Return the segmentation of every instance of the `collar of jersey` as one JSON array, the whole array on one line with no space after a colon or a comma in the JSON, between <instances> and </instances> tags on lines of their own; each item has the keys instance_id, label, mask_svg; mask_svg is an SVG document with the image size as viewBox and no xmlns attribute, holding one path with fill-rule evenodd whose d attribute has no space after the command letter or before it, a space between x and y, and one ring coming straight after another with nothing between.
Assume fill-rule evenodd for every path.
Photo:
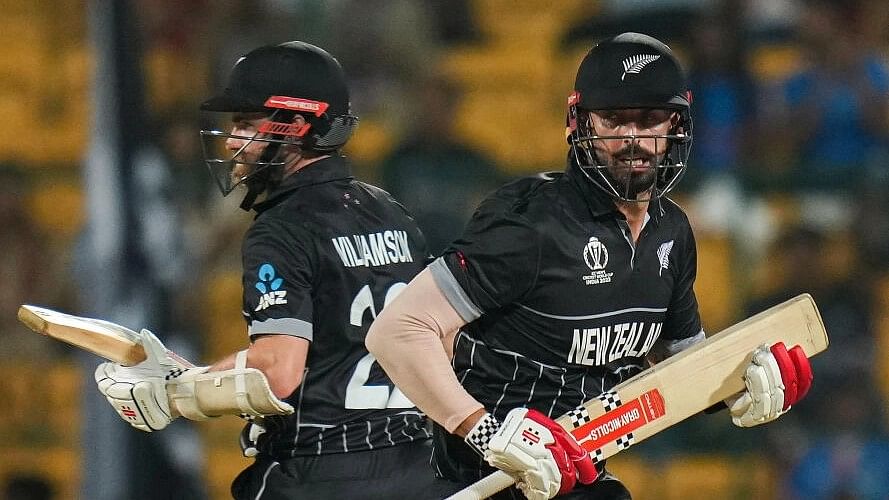
<instances>
[{"instance_id":1,"label":"collar of jersey","mask_svg":"<svg viewBox=\"0 0 889 500\"><path fill-rule=\"evenodd\" d=\"M581 212L588 212L593 219L596 219L611 214L618 218L624 218L623 214L618 210L613 198L594 185L585 177L576 163L569 159L565 177L573 187L573 190L578 196L565 201L574 209ZM661 198L649 203L648 213L652 221L658 225L664 213Z\"/></svg>"},{"instance_id":2,"label":"collar of jersey","mask_svg":"<svg viewBox=\"0 0 889 500\"><path fill-rule=\"evenodd\" d=\"M267 198L253 207L257 212L261 212L280 202L285 196L295 190L305 187L333 181L352 178L351 168L345 158L341 156L331 156L331 157L319 160L285 178L278 186L269 192Z\"/></svg>"}]
</instances>

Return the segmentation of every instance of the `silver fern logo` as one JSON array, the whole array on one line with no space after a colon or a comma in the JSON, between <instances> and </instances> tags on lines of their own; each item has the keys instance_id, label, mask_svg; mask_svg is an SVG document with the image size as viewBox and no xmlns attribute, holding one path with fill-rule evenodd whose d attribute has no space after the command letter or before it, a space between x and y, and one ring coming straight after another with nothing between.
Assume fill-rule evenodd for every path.
<instances>
[{"instance_id":1,"label":"silver fern logo","mask_svg":"<svg viewBox=\"0 0 889 500\"><path fill-rule=\"evenodd\" d=\"M628 74L638 74L649 64L657 60L662 56L656 55L639 54L627 58L623 62L624 72L622 75L621 80L623 81Z\"/></svg>"},{"instance_id":2,"label":"silver fern logo","mask_svg":"<svg viewBox=\"0 0 889 500\"><path fill-rule=\"evenodd\" d=\"M657 251L658 258L660 263L659 276L660 276L663 270L667 270L669 265L669 255L674 243L674 239L669 241L661 244Z\"/></svg>"}]
</instances>

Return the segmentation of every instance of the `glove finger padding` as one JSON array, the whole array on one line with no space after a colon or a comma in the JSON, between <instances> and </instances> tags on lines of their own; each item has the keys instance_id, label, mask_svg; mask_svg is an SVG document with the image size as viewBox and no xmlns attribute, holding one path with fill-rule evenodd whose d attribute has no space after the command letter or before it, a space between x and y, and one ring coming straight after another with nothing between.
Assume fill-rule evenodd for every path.
<instances>
[{"instance_id":1,"label":"glove finger padding","mask_svg":"<svg viewBox=\"0 0 889 500\"><path fill-rule=\"evenodd\" d=\"M752 360L745 372L745 383L748 390L735 399L731 398L727 399L735 426L748 427L768 422L777 418L788 410L805 396L811 387L813 375L810 363L801 347L797 345L788 351L783 343L779 342L771 346L762 345L753 352Z\"/></svg>"},{"instance_id":2,"label":"glove finger padding","mask_svg":"<svg viewBox=\"0 0 889 500\"><path fill-rule=\"evenodd\" d=\"M570 491L574 486L575 482L579 481L584 484L592 484L599 475L592 458L563 427L545 415L536 410L528 410L528 417L548 429L553 436L556 444L547 446L555 457L556 447L566 456L567 462L564 468L560 465L559 469L563 471L563 476L570 470L574 471L573 475L575 479L567 489L559 490L560 494Z\"/></svg>"},{"instance_id":3,"label":"glove finger padding","mask_svg":"<svg viewBox=\"0 0 889 500\"><path fill-rule=\"evenodd\" d=\"M755 370L765 377L766 389L763 393L763 406L766 411L767 416L776 416L783 410L785 385L780 367L770 349L766 346L762 346L754 352L753 361L755 365L763 368L763 370ZM748 367L748 374L751 372Z\"/></svg>"},{"instance_id":4,"label":"glove finger padding","mask_svg":"<svg viewBox=\"0 0 889 500\"><path fill-rule=\"evenodd\" d=\"M800 346L796 346L788 351L782 342L771 346L771 351L774 355L780 369L782 378L786 387L784 405L785 411L802 399L810 389L813 378L810 362Z\"/></svg>"},{"instance_id":5,"label":"glove finger padding","mask_svg":"<svg viewBox=\"0 0 889 500\"><path fill-rule=\"evenodd\" d=\"M548 428L527 415L533 411L517 407L509 412L503 422L491 437L484 453L485 459L491 465L511 475L516 479L517 487L530 499L548 499L558 494L564 488L572 489L576 480L573 464L568 458L564 450L559 447Z\"/></svg>"},{"instance_id":6,"label":"glove finger padding","mask_svg":"<svg viewBox=\"0 0 889 500\"><path fill-rule=\"evenodd\" d=\"M571 435L560 426L558 431L552 431L556 440L566 451L569 459L573 464L576 471L576 477L579 482L583 484L592 484L598 477L598 471L595 464L587 451L581 447Z\"/></svg>"},{"instance_id":7,"label":"glove finger padding","mask_svg":"<svg viewBox=\"0 0 889 500\"><path fill-rule=\"evenodd\" d=\"M796 369L798 386L796 397L790 404L796 404L805 397L810 389L813 381L813 372L809 361L801 346L798 345L789 350L789 355Z\"/></svg>"},{"instance_id":8,"label":"glove finger padding","mask_svg":"<svg viewBox=\"0 0 889 500\"><path fill-rule=\"evenodd\" d=\"M782 341L771 346L770 351L776 361L784 387L784 398L781 410L787 410L797 400L798 388L799 387L797 373L794 363Z\"/></svg>"},{"instance_id":9,"label":"glove finger padding","mask_svg":"<svg viewBox=\"0 0 889 500\"><path fill-rule=\"evenodd\" d=\"M134 370L109 362L99 364L94 374L99 390L123 420L139 430L150 432L163 429L173 420L170 414L163 378L157 377L145 379L138 373L130 373Z\"/></svg>"},{"instance_id":10,"label":"glove finger padding","mask_svg":"<svg viewBox=\"0 0 889 500\"><path fill-rule=\"evenodd\" d=\"M753 352L752 360L746 369L744 378L747 389L739 398L733 401L727 400L730 407L733 422L736 426L749 427L761 424L775 419L783 412L784 398L784 388L781 377L781 371L773 355L767 346L762 345Z\"/></svg>"}]
</instances>

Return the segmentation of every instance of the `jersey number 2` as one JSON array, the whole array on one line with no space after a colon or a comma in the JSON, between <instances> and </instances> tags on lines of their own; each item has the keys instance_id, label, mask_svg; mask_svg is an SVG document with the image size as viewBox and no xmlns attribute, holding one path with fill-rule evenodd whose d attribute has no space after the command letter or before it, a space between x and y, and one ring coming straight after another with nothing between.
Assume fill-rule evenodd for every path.
<instances>
[{"instance_id":1,"label":"jersey number 2","mask_svg":"<svg viewBox=\"0 0 889 500\"><path fill-rule=\"evenodd\" d=\"M356 365L352 376L347 384L345 396L345 409L354 409L412 408L414 404L395 386L390 393L388 385L366 385L372 366L376 361L372 353L367 353ZM377 314L371 290L369 285L365 285L358 293L351 304L350 313L350 324L357 327L361 327L365 313L369 308L372 318L376 319ZM390 286L386 293L384 307L390 303L403 289L407 284L399 282Z\"/></svg>"}]
</instances>

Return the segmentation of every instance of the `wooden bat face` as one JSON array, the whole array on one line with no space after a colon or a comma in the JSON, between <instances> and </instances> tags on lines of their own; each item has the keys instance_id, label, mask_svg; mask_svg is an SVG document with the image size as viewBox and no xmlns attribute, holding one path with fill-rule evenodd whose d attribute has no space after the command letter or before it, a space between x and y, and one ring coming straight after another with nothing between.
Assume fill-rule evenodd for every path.
<instances>
[{"instance_id":1,"label":"wooden bat face","mask_svg":"<svg viewBox=\"0 0 889 500\"><path fill-rule=\"evenodd\" d=\"M146 356L139 339L138 333L120 325L107 321L70 315L49 309L31 305L21 305L17 315L19 320L35 332L60 340L126 366L132 366L145 360Z\"/></svg>"}]
</instances>

